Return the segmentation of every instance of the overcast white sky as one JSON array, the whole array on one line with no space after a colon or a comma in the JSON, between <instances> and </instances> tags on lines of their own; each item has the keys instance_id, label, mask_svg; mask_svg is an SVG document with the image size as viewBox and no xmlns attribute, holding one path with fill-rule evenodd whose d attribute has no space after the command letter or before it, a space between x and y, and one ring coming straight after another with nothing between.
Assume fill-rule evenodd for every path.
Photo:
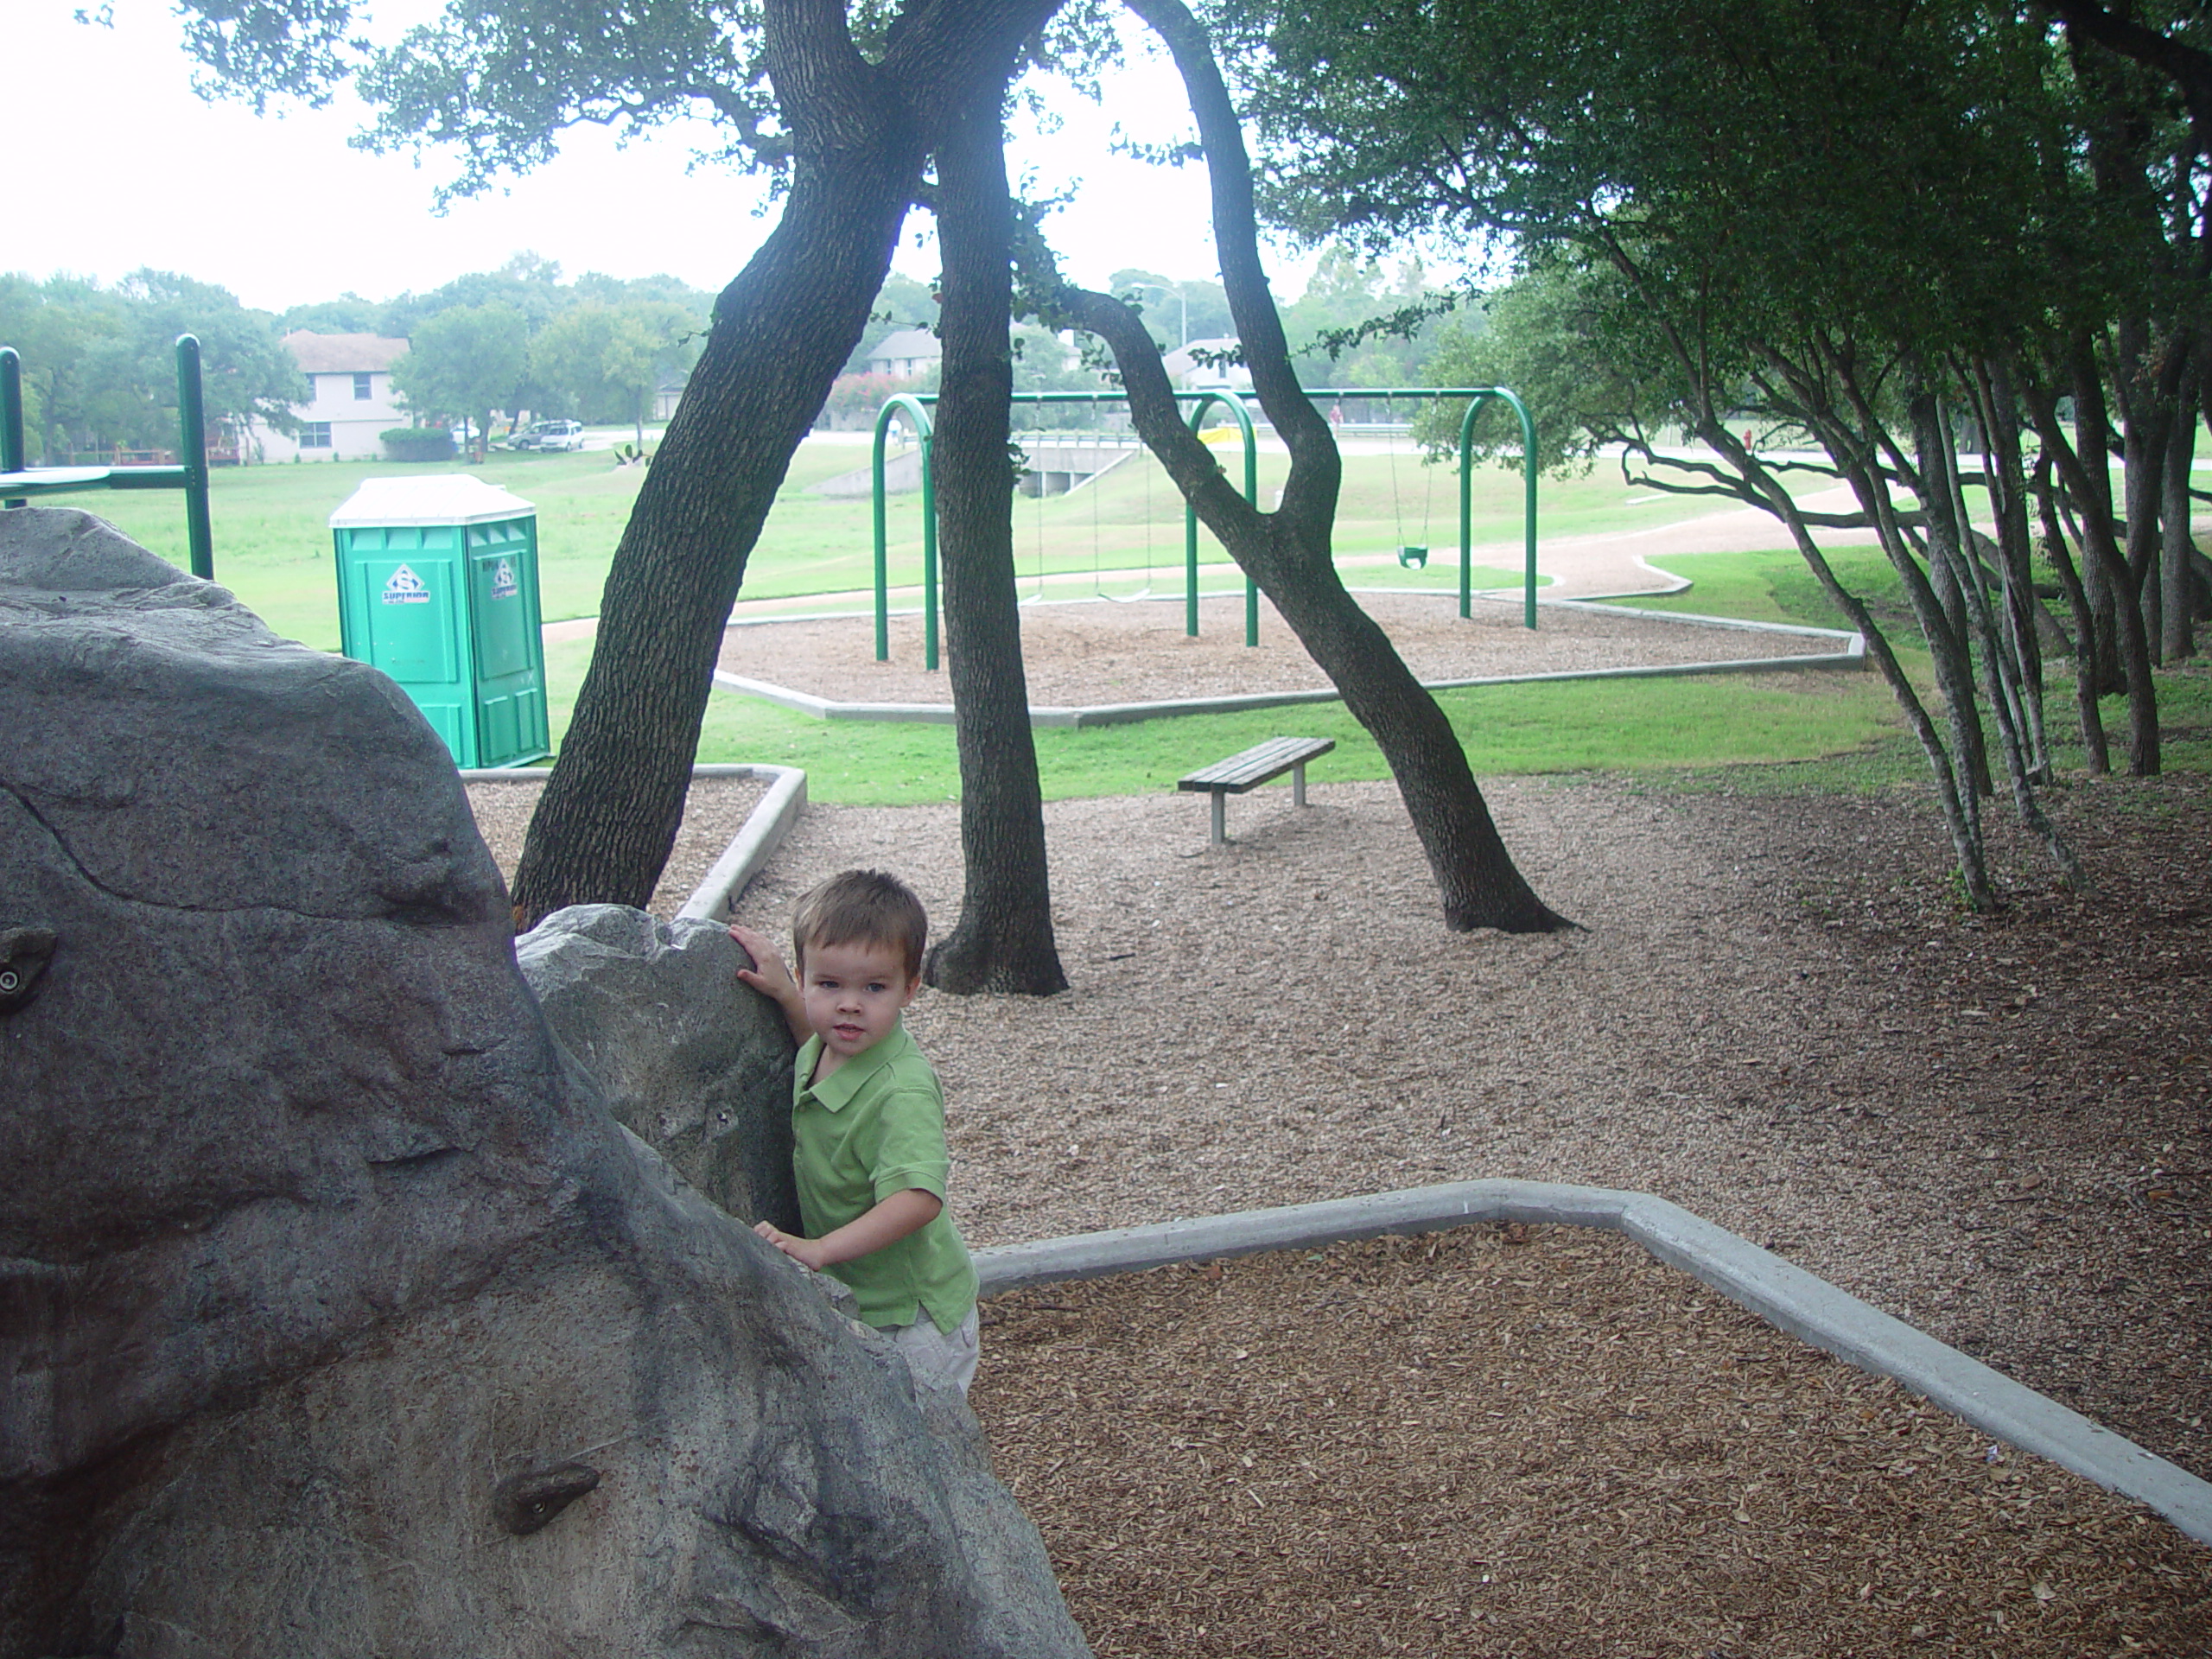
<instances>
[{"instance_id":1,"label":"overcast white sky","mask_svg":"<svg viewBox=\"0 0 2212 1659\"><path fill-rule=\"evenodd\" d=\"M434 288L463 272L492 269L524 249L556 259L569 277L593 270L626 278L665 271L713 291L735 274L773 222L755 213L762 194L755 181L721 170L685 171L690 146L674 131L620 150L599 131L572 132L556 162L496 194L432 213L432 189L451 167L446 156L369 156L346 143L361 122L359 106L258 118L238 105L206 104L192 93L177 22L161 0L115 0L112 30L73 22L73 0L10 0L8 89L0 100L0 154L10 158L6 213L0 219L0 269L41 277L64 271L111 283L141 265L168 270L230 288L245 303L273 310L353 290L374 300ZM1187 123L1172 67L1160 58L1131 67L1109 91L1108 115L1070 95L1063 132L1011 158L1036 170L1040 189L1080 180L1078 200L1052 220L1053 236L1074 278L1097 284L1116 269L1141 265L1179 279L1215 276L1202 169L1153 170L1109 155L1107 138L1116 119L1150 143L1174 138ZM896 268L925 281L936 273L934 249L914 245L928 219L915 214ZM1271 259L1278 292L1293 296L1304 288L1303 261Z\"/></svg>"}]
</instances>

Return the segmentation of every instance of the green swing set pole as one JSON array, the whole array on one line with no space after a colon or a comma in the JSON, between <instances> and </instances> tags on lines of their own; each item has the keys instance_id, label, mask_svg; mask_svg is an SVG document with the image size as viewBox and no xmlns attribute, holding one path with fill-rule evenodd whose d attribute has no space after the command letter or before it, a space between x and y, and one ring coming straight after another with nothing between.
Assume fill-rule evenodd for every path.
<instances>
[{"instance_id":1,"label":"green swing set pole","mask_svg":"<svg viewBox=\"0 0 2212 1659\"><path fill-rule=\"evenodd\" d=\"M12 347L0 347L0 473L13 474L26 470L26 449L19 353ZM28 505L28 498L0 499L0 508L15 508Z\"/></svg>"},{"instance_id":2,"label":"green swing set pole","mask_svg":"<svg viewBox=\"0 0 2212 1659\"><path fill-rule=\"evenodd\" d=\"M1512 391L1503 387L1489 389L1477 396L1463 421L1460 439L1461 564L1460 613L1464 619L1471 614L1471 479L1470 447L1474 420L1485 402L1493 397L1503 398L1514 409L1521 427L1523 443L1524 594L1524 626L1534 631L1537 626L1536 597L1537 569L1536 490L1537 460L1536 434L1531 415L1522 399Z\"/></svg>"},{"instance_id":3,"label":"green swing set pole","mask_svg":"<svg viewBox=\"0 0 2212 1659\"><path fill-rule=\"evenodd\" d=\"M1471 400L1464 416L1459 439L1459 614L1464 620L1471 618L1471 445L1475 422L1490 400L1486 395L1478 394Z\"/></svg>"},{"instance_id":4,"label":"green swing set pole","mask_svg":"<svg viewBox=\"0 0 2212 1659\"><path fill-rule=\"evenodd\" d=\"M179 396L180 460L182 467L191 572L200 579L213 581L212 525L209 502L209 471L207 458L200 341L189 333L180 335L175 343L176 378Z\"/></svg>"},{"instance_id":5,"label":"green swing set pole","mask_svg":"<svg viewBox=\"0 0 2212 1659\"><path fill-rule=\"evenodd\" d=\"M19 354L11 348L0 348L0 473L10 475L10 492L0 506L23 507L31 498L92 490L181 490L185 495L191 574L206 581L213 579L212 531L200 342L189 333L178 337L175 345L179 405L179 464L139 467L46 467L35 472L27 467Z\"/></svg>"},{"instance_id":6,"label":"green swing set pole","mask_svg":"<svg viewBox=\"0 0 2212 1659\"><path fill-rule=\"evenodd\" d=\"M874 430L872 461L873 531L875 601L875 661L888 661L887 504L885 473L885 448L889 419L902 409L912 413L920 441L924 528L924 595L925 668L933 671L938 665L938 546L934 492L932 425L926 408L937 402L937 393L901 393L887 400L880 409ZM1249 504L1257 505L1256 444L1252 419L1240 397L1229 391L1179 391L1173 394L1178 401L1198 401L1190 423L1195 431L1200 416L1216 402L1228 407L1237 421L1245 448L1245 497ZM1097 404L1127 401L1125 391L1016 393L1009 400L1016 404ZM1186 632L1197 635L1196 515L1186 502ZM1258 590L1248 575L1246 594L1247 644L1257 645Z\"/></svg>"},{"instance_id":7,"label":"green swing set pole","mask_svg":"<svg viewBox=\"0 0 2212 1659\"><path fill-rule=\"evenodd\" d=\"M939 601L931 424L926 406L936 402L936 394L898 394L879 410L872 462L876 610L876 661L888 660L887 514L884 453L889 418L901 409L912 415L921 446L925 668L934 671L939 664ZM1471 614L1471 512L1470 453L1473 420L1488 399L1503 397L1515 410L1522 425L1525 455L1535 455L1535 423L1522 400L1507 388L1318 388L1307 391L1313 397L1471 397L1460 435L1460 615ZM1248 504L1257 505L1257 452L1253 423L1243 400L1230 391L1176 392L1177 400L1195 403L1188 423L1194 432L1216 404L1226 407L1236 418L1244 446L1244 494ZM1524 467L1524 621L1535 628L1536 505L1534 468ZM1197 514L1185 502L1185 626L1188 636L1198 635ZM1033 404L1096 404L1126 401L1125 391L1014 393L1011 402ZM1246 586L1246 644L1258 644L1258 588L1248 575Z\"/></svg>"},{"instance_id":8,"label":"green swing set pole","mask_svg":"<svg viewBox=\"0 0 2212 1659\"><path fill-rule=\"evenodd\" d=\"M1421 388L1319 388L1307 391L1310 398L1467 397L1471 400L1461 425L1459 444L1460 565L1459 614L1465 620L1471 615L1471 435L1476 417L1491 399L1502 398L1513 408L1520 422L1523 442L1524 626L1536 628L1537 503L1535 474L1536 434L1531 414L1517 394L1507 388L1424 387Z\"/></svg>"},{"instance_id":9,"label":"green swing set pole","mask_svg":"<svg viewBox=\"0 0 2212 1659\"><path fill-rule=\"evenodd\" d=\"M931 461L932 424L925 405L912 395L901 394L888 399L879 411L873 435L872 459L873 535L874 593L874 660L888 661L887 496L886 486L886 448L889 423L901 410L912 416L921 449L921 460L926 664L933 671L938 660L936 588L937 537L932 467Z\"/></svg>"},{"instance_id":10,"label":"green swing set pole","mask_svg":"<svg viewBox=\"0 0 2212 1659\"><path fill-rule=\"evenodd\" d=\"M1248 505L1256 505L1257 496L1255 434L1249 413L1243 400L1232 392L1209 391L1200 394L1187 421L1193 434L1198 431L1205 415L1217 404L1227 408L1236 419L1243 445L1244 464L1244 495ZM1198 635L1198 521L1194 504L1185 501L1186 638ZM1249 648L1258 645L1258 589L1248 574L1245 594L1245 643Z\"/></svg>"}]
</instances>

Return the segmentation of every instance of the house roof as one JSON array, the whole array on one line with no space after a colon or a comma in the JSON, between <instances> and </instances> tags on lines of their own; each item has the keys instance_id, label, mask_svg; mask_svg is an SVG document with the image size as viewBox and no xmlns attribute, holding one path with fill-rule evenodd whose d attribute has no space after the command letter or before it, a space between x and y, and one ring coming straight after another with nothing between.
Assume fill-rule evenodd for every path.
<instances>
[{"instance_id":1,"label":"house roof","mask_svg":"<svg viewBox=\"0 0 2212 1659\"><path fill-rule=\"evenodd\" d=\"M283 343L292 352L302 372L310 373L379 372L388 370L393 361L409 350L408 340L386 338L364 334L324 334L302 329L284 335Z\"/></svg>"},{"instance_id":2,"label":"house roof","mask_svg":"<svg viewBox=\"0 0 2212 1659\"><path fill-rule=\"evenodd\" d=\"M868 361L906 359L940 359L943 354L942 341L927 327L913 327L896 331L887 336L868 352Z\"/></svg>"},{"instance_id":3,"label":"house roof","mask_svg":"<svg viewBox=\"0 0 2212 1659\"><path fill-rule=\"evenodd\" d=\"M1214 352L1234 352L1240 341L1232 334L1209 340L1192 340L1162 354L1159 361L1171 378L1192 387L1206 387L1210 385L1234 385L1234 388L1252 385L1252 372L1242 363L1230 363L1224 367L1214 367L1209 363L1201 363L1201 354L1211 354Z\"/></svg>"}]
</instances>

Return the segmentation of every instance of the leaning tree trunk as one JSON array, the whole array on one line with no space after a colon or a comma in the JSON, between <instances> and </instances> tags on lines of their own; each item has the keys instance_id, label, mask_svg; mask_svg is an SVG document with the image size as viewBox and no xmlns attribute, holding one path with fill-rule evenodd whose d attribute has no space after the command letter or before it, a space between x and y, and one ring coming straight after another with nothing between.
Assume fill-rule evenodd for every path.
<instances>
[{"instance_id":1,"label":"leaning tree trunk","mask_svg":"<svg viewBox=\"0 0 2212 1659\"><path fill-rule=\"evenodd\" d=\"M2039 614L2033 584L2032 550L2017 404L2002 359L1975 361L1963 376L1983 435L1984 480L1993 514L2005 613L2005 632L2020 673L2024 709L2037 777L2047 781L2051 763L2044 703L2043 645L2038 633ZM1963 525L1971 522L1961 496L1955 503L1954 514Z\"/></svg>"},{"instance_id":2,"label":"leaning tree trunk","mask_svg":"<svg viewBox=\"0 0 2212 1659\"><path fill-rule=\"evenodd\" d=\"M1456 930L1552 931L1572 925L1543 904L1513 865L1446 716L1337 578L1330 542L1342 468L1329 429L1300 387L1258 253L1251 168L1243 135L1203 28L1179 0L1134 0L1133 9L1169 46L1186 88L1207 159L1222 274L1257 398L1289 450L1292 463L1277 511L1262 514L1244 502L1179 416L1158 349L1130 308L1099 292L1063 289L1059 302L1069 320L1108 340L1121 369L1139 433L1211 531L1268 598L1378 745L1390 766L1440 889L1447 925Z\"/></svg>"},{"instance_id":3,"label":"leaning tree trunk","mask_svg":"<svg viewBox=\"0 0 2212 1659\"><path fill-rule=\"evenodd\" d=\"M1013 482L1009 457L1011 270L1014 213L1006 173L1002 111L1012 57L1001 73L981 78L950 120L938 150L938 226L943 260L939 328L944 351L934 447L936 497L944 569L949 665L962 784L961 823L965 893L957 926L931 950L924 976L936 988L960 994L994 990L1050 995L1068 985L1055 949L1040 791L1021 652L1013 544Z\"/></svg>"},{"instance_id":4,"label":"leaning tree trunk","mask_svg":"<svg viewBox=\"0 0 2212 1659\"><path fill-rule=\"evenodd\" d=\"M919 171L920 151L900 135L884 134L876 146L800 162L782 220L754 258L720 296L709 340L648 473L608 572L591 661L556 762L533 818L513 887L518 928L570 903L605 902L645 906L680 826L711 677L747 559L794 453L864 329Z\"/></svg>"},{"instance_id":5,"label":"leaning tree trunk","mask_svg":"<svg viewBox=\"0 0 2212 1659\"><path fill-rule=\"evenodd\" d=\"M712 673L746 564L789 463L863 331L930 146L926 125L944 105L944 85L964 83L979 62L995 65L1049 14L1052 0L969 0L910 13L880 63L871 65L853 48L843 0L766 0L762 11L769 68L793 146L792 184L782 219L754 257L718 299L714 326L618 547L604 592L594 654L563 747L531 824L514 887L518 926L573 902L645 903L664 865L682 816Z\"/></svg>"},{"instance_id":6,"label":"leaning tree trunk","mask_svg":"<svg viewBox=\"0 0 2212 1659\"><path fill-rule=\"evenodd\" d=\"M2093 775L2103 776L2110 772L2110 747L2101 714L2098 683L2093 664L2097 621L2094 606L2069 547L2061 512L2063 487L2056 473L2056 391L2028 372L2021 382L2022 401L2042 443L2029 487L2035 499L2045 554L2059 577L2075 626L2073 656L2075 671L2075 696L2086 769ZM2082 550L2081 566L2086 569L2091 558L2085 545Z\"/></svg>"}]
</instances>

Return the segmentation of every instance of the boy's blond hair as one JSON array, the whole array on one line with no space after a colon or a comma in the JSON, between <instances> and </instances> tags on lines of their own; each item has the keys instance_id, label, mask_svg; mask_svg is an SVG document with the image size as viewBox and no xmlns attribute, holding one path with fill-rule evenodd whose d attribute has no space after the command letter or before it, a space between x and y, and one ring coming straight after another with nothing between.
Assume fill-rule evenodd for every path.
<instances>
[{"instance_id":1,"label":"boy's blond hair","mask_svg":"<svg viewBox=\"0 0 2212 1659\"><path fill-rule=\"evenodd\" d=\"M792 936L795 960L802 974L809 945L834 946L855 942L899 952L909 981L919 978L928 924L924 908L914 893L897 877L882 871L854 869L842 872L817 885L801 898L793 916Z\"/></svg>"}]
</instances>

